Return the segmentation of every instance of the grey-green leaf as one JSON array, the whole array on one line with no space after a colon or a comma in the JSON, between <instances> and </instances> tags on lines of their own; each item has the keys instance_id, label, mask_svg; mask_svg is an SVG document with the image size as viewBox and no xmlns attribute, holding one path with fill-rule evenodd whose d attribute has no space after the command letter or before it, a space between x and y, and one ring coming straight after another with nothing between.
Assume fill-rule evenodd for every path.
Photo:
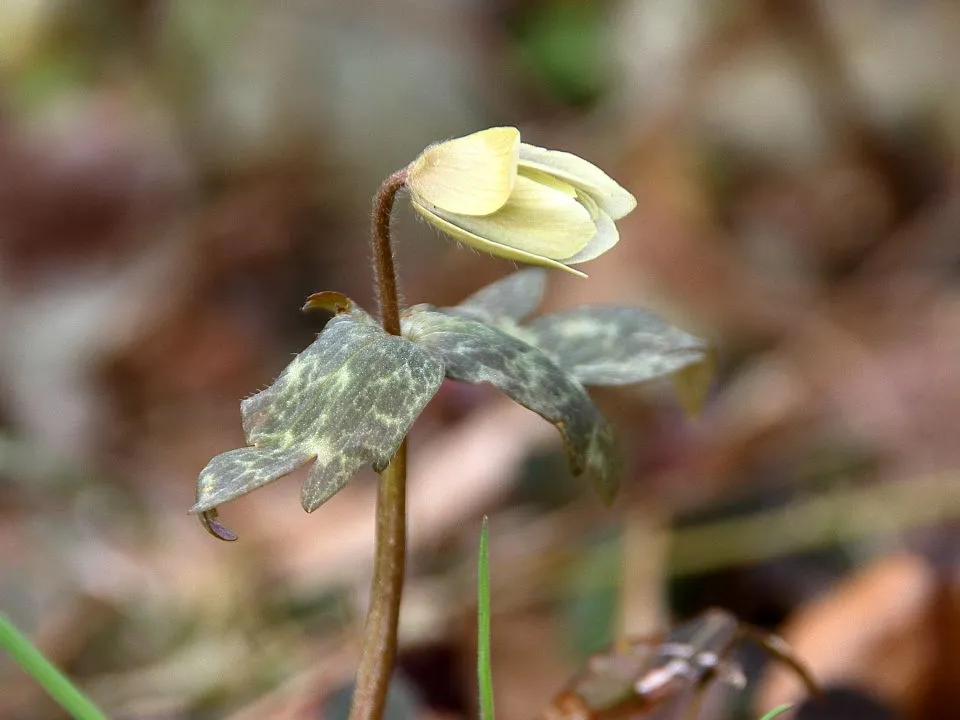
<instances>
[{"instance_id":1,"label":"grey-green leaf","mask_svg":"<svg viewBox=\"0 0 960 720\"><path fill-rule=\"evenodd\" d=\"M569 463L575 475L588 470L604 502L612 500L619 483L620 460L612 428L603 417L581 385L540 350L497 328L481 322L421 307L410 309L404 320L404 336L438 353L445 360L447 377L471 383L490 383L520 404L532 410L557 426L564 440Z\"/></svg>"},{"instance_id":2,"label":"grey-green leaf","mask_svg":"<svg viewBox=\"0 0 960 720\"><path fill-rule=\"evenodd\" d=\"M584 385L615 385L635 383L670 374L687 366L704 360L708 348L705 342L667 323L653 314L636 308L609 306L587 306L536 318L521 328L522 335L527 341L541 349Z\"/></svg>"},{"instance_id":3,"label":"grey-green leaf","mask_svg":"<svg viewBox=\"0 0 960 720\"><path fill-rule=\"evenodd\" d=\"M197 502L190 512L199 512L212 509L221 504L252 491L292 471L309 461L311 455L304 447L248 447L232 450L215 456L201 472L198 482Z\"/></svg>"},{"instance_id":4,"label":"grey-green leaf","mask_svg":"<svg viewBox=\"0 0 960 720\"><path fill-rule=\"evenodd\" d=\"M197 502L191 512L203 512L249 492L313 460L302 494L303 507L310 513L342 488L360 467L371 463L378 472L387 466L409 428L444 380L444 362L431 350L383 332L364 312L356 310L332 318L315 342L293 360L272 386L241 403L244 430L251 447L231 451L213 458L198 478Z\"/></svg>"},{"instance_id":5,"label":"grey-green leaf","mask_svg":"<svg viewBox=\"0 0 960 720\"><path fill-rule=\"evenodd\" d=\"M497 324L504 320L519 321L532 313L543 297L546 281L546 272L540 268L532 268L516 272L481 289L453 308L444 308L447 312L482 321Z\"/></svg>"}]
</instances>

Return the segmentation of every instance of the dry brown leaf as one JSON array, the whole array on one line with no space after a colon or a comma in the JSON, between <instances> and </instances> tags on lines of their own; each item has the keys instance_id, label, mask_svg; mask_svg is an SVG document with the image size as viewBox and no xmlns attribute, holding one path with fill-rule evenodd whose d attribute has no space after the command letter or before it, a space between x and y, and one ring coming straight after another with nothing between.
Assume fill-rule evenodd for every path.
<instances>
[{"instance_id":1,"label":"dry brown leaf","mask_svg":"<svg viewBox=\"0 0 960 720\"><path fill-rule=\"evenodd\" d=\"M895 554L876 561L820 599L800 609L782 630L781 635L808 666L823 686L847 685L868 692L910 717L915 717L936 659L936 643L931 613L937 589L937 579L934 571L921 557L905 554ZM763 680L755 707L768 708L797 701L805 695L802 686L794 673L781 667L772 667Z\"/></svg>"}]
</instances>

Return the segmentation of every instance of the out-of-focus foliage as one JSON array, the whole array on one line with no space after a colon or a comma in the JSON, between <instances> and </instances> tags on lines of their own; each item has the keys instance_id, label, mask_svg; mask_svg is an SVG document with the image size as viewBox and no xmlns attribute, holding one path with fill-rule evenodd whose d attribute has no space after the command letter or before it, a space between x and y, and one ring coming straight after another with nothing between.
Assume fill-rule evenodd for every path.
<instances>
[{"instance_id":1,"label":"out-of-focus foliage","mask_svg":"<svg viewBox=\"0 0 960 720\"><path fill-rule=\"evenodd\" d=\"M477 638L477 676L480 720L495 720L495 702L492 677L493 673L490 654L491 631L490 612L491 605L489 555L489 534L488 519L484 517L479 540L477 582L478 590L477 603L478 607Z\"/></svg>"},{"instance_id":2,"label":"out-of-focus foliage","mask_svg":"<svg viewBox=\"0 0 960 720\"><path fill-rule=\"evenodd\" d=\"M41 653L4 615L0 614L0 648L19 664L32 681L36 682L65 710L76 720L105 720L105 716L92 704L90 700L57 669Z\"/></svg>"}]
</instances>

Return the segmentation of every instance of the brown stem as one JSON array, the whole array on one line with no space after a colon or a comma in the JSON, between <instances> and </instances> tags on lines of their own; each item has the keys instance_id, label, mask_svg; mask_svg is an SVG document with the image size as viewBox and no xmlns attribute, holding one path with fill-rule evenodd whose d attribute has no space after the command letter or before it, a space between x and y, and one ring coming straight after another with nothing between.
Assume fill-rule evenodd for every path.
<instances>
[{"instance_id":1,"label":"brown stem","mask_svg":"<svg viewBox=\"0 0 960 720\"><path fill-rule=\"evenodd\" d=\"M371 595L349 720L381 720L397 651L397 631L404 578L406 539L405 523L407 443L405 439L391 461L381 474L376 511L375 554ZM406 169L394 174L383 183L375 199L371 238L381 323L386 332L400 336L400 310L390 231L390 220L396 194L405 185Z\"/></svg>"},{"instance_id":2,"label":"brown stem","mask_svg":"<svg viewBox=\"0 0 960 720\"><path fill-rule=\"evenodd\" d=\"M386 332L400 336L400 312L392 245L390 237L390 221L396 195L406 182L407 172L404 168L390 176L382 185L374 201L374 209L371 232L371 245L374 258L377 292L381 323Z\"/></svg>"},{"instance_id":3,"label":"brown stem","mask_svg":"<svg viewBox=\"0 0 960 720\"><path fill-rule=\"evenodd\" d=\"M397 631L404 576L405 554L405 491L407 443L405 439L390 464L381 474L376 513L376 546L371 597L365 628L362 652L357 674L349 720L378 720L382 717L397 649Z\"/></svg>"}]
</instances>

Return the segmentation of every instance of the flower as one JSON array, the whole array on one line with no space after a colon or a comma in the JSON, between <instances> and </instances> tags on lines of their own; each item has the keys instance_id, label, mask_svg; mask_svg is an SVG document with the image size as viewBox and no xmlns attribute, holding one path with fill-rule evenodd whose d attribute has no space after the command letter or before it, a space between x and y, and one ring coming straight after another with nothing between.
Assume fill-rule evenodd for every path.
<instances>
[{"instance_id":1,"label":"flower","mask_svg":"<svg viewBox=\"0 0 960 720\"><path fill-rule=\"evenodd\" d=\"M578 275L584 274L568 266L591 260L613 247L620 238L614 223L636 207L636 199L600 169L576 155L521 143L518 129L500 126L430 146L408 167L406 182L414 209L441 231L481 251L515 261L563 269Z\"/></svg>"}]
</instances>

